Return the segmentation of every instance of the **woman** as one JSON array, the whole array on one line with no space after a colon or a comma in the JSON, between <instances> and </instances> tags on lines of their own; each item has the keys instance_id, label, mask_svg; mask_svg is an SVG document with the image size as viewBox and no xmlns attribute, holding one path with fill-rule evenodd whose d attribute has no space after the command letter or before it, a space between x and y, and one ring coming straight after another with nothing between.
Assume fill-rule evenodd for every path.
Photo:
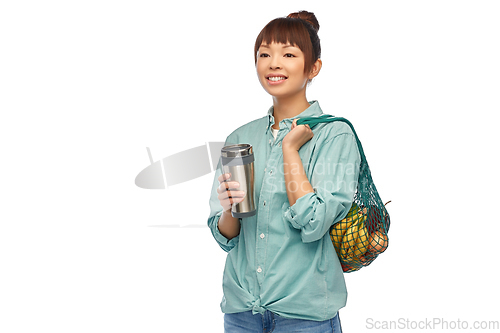
<instances>
[{"instance_id":1,"label":"woman","mask_svg":"<svg viewBox=\"0 0 500 333\"><path fill-rule=\"evenodd\" d=\"M257 74L262 87L272 96L273 104L267 115L238 128L227 137L225 144L250 143L254 149L254 182L257 213L253 217L235 218L231 215L231 205L242 201L246 193L238 190L239 185L230 179L230 174L220 174L220 164L213 184L208 224L216 241L228 253L223 278L224 296L221 303L224 319L225 332L341 332L338 310L346 304L347 294L342 269L328 233L331 225L343 218L350 209L358 179L360 158L354 135L348 126L339 122L318 124L313 130L307 125L296 125L297 118L318 116L323 113L317 101L308 102L306 98L306 86L322 69L320 42L317 33L319 25L313 13L303 11L270 21L257 37L254 51Z\"/></svg>"}]
</instances>

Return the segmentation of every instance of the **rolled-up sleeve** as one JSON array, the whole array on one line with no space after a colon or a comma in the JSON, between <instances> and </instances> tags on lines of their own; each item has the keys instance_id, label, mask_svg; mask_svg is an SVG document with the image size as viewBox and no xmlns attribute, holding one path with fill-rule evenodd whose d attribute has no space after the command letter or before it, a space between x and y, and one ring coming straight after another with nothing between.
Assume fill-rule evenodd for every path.
<instances>
[{"instance_id":1,"label":"rolled-up sleeve","mask_svg":"<svg viewBox=\"0 0 500 333\"><path fill-rule=\"evenodd\" d=\"M219 185L218 177L222 174L221 160L219 159L218 165L216 170L211 192L209 203L210 207L210 214L208 220L208 226L211 231L213 236L219 245L224 251L228 252L237 244L239 239L239 235L229 240L219 232L218 223L220 218L222 214L223 208L220 203L218 196L217 189ZM229 145L229 138L225 141L225 145Z\"/></svg>"},{"instance_id":2,"label":"rolled-up sleeve","mask_svg":"<svg viewBox=\"0 0 500 333\"><path fill-rule=\"evenodd\" d=\"M222 210L214 216L209 218L208 221L208 225L211 230L213 236L219 245L224 251L229 252L237 243L239 239L239 235L229 240L224 236L221 234L218 228L218 222L222 213Z\"/></svg>"},{"instance_id":3,"label":"rolled-up sleeve","mask_svg":"<svg viewBox=\"0 0 500 333\"><path fill-rule=\"evenodd\" d=\"M321 143L317 154L312 154L310 164L307 173L314 192L308 193L296 200L295 204L284 209L285 218L295 229L300 229L302 242L312 242L323 238L333 224L346 216L351 206L357 186L357 181L359 176L360 156L355 138L352 132L337 135L331 139Z\"/></svg>"}]
</instances>

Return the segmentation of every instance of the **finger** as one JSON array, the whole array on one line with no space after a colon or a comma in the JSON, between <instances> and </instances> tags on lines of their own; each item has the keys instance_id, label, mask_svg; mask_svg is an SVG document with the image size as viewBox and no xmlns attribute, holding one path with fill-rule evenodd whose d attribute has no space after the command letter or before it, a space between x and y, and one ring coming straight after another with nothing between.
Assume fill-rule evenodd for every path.
<instances>
[{"instance_id":1,"label":"finger","mask_svg":"<svg viewBox=\"0 0 500 333\"><path fill-rule=\"evenodd\" d=\"M222 173L224 174L221 174L218 178L219 183L222 183L220 182L224 181L226 174Z\"/></svg>"},{"instance_id":2,"label":"finger","mask_svg":"<svg viewBox=\"0 0 500 333\"><path fill-rule=\"evenodd\" d=\"M221 201L229 199L242 200L245 196L245 192L243 191L224 191L218 195L218 200Z\"/></svg>"},{"instance_id":3,"label":"finger","mask_svg":"<svg viewBox=\"0 0 500 333\"><path fill-rule=\"evenodd\" d=\"M243 198L227 198L220 201L221 205L222 206L224 211L231 209L233 204L243 201Z\"/></svg>"},{"instance_id":4,"label":"finger","mask_svg":"<svg viewBox=\"0 0 500 333\"><path fill-rule=\"evenodd\" d=\"M231 174L229 173L225 173L221 174L218 178L218 180L221 184L221 182L225 181L231 177Z\"/></svg>"},{"instance_id":5,"label":"finger","mask_svg":"<svg viewBox=\"0 0 500 333\"><path fill-rule=\"evenodd\" d=\"M224 192L230 189L238 189L240 186L241 185L237 182L232 181L232 182L227 181L222 181L217 189L217 192L220 193Z\"/></svg>"},{"instance_id":6,"label":"finger","mask_svg":"<svg viewBox=\"0 0 500 333\"><path fill-rule=\"evenodd\" d=\"M223 206L225 210L231 207L232 204L242 202L244 199L244 195L237 196L235 195L227 196L228 192L224 192L218 196L221 206Z\"/></svg>"},{"instance_id":7,"label":"finger","mask_svg":"<svg viewBox=\"0 0 500 333\"><path fill-rule=\"evenodd\" d=\"M236 190L240 187L239 183L235 182L229 182L225 181L221 183L217 189L218 194L219 193L222 193L231 190Z\"/></svg>"}]
</instances>

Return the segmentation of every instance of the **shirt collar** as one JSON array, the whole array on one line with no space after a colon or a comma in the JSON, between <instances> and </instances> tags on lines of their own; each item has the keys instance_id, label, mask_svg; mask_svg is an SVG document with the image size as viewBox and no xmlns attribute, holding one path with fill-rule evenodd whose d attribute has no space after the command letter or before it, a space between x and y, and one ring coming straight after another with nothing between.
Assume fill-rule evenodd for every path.
<instances>
[{"instance_id":1,"label":"shirt collar","mask_svg":"<svg viewBox=\"0 0 500 333\"><path fill-rule=\"evenodd\" d=\"M282 120L286 128L290 130L294 119L297 118L303 118L313 116L319 116L323 113L317 101L309 101L310 106L300 114L296 116L291 118L287 118ZM266 130L266 134L271 129L275 122L274 115L273 117L274 108L272 105L267 112L268 116L268 124Z\"/></svg>"}]
</instances>

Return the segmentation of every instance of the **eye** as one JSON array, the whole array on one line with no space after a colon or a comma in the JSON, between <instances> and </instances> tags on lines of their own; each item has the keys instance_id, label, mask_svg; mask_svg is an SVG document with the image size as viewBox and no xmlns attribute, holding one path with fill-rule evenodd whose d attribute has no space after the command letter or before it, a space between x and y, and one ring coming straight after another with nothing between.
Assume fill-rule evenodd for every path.
<instances>
[{"instance_id":1,"label":"eye","mask_svg":"<svg viewBox=\"0 0 500 333\"><path fill-rule=\"evenodd\" d=\"M283 56L285 57L289 57L287 58L295 57L293 54L289 53L288 53Z\"/></svg>"},{"instance_id":2,"label":"eye","mask_svg":"<svg viewBox=\"0 0 500 333\"><path fill-rule=\"evenodd\" d=\"M261 53L260 55L259 53L259 57L269 57L269 55L265 53Z\"/></svg>"}]
</instances>

